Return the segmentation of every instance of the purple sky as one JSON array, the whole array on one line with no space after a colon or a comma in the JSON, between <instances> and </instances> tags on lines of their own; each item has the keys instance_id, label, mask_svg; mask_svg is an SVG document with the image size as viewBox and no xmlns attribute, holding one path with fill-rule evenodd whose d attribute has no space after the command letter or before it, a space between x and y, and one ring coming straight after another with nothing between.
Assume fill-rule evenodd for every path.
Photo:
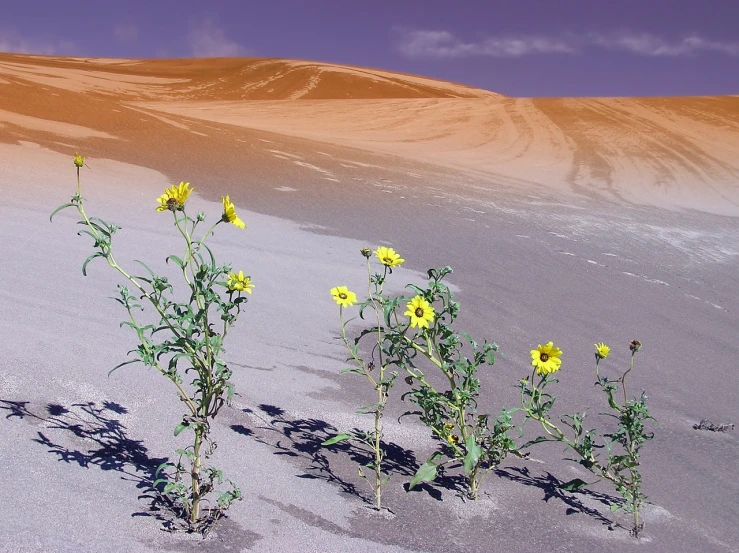
<instances>
[{"instance_id":1,"label":"purple sky","mask_svg":"<svg viewBox=\"0 0 739 553\"><path fill-rule=\"evenodd\" d=\"M306 59L394 70L464 83L513 96L613 96L739 94L739 0L455 0L210 0L139 0L113 1L67 0L8 0L0 11L0 51L102 57L171 57L252 56Z\"/></svg>"}]
</instances>

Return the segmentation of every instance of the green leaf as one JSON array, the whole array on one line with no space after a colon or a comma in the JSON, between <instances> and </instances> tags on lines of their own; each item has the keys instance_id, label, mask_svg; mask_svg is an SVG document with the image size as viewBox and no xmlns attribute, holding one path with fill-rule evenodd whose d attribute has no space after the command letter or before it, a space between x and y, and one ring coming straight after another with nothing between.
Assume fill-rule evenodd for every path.
<instances>
[{"instance_id":1,"label":"green leaf","mask_svg":"<svg viewBox=\"0 0 739 553\"><path fill-rule=\"evenodd\" d=\"M365 375L365 372L359 369L355 368L347 368L340 371L340 374L353 373L361 375Z\"/></svg>"},{"instance_id":2,"label":"green leaf","mask_svg":"<svg viewBox=\"0 0 739 553\"><path fill-rule=\"evenodd\" d=\"M109 371L108 376L109 376L115 371L119 368L126 365L134 363L141 362L141 360L139 359L132 359L127 361L120 363L114 367Z\"/></svg>"},{"instance_id":3,"label":"green leaf","mask_svg":"<svg viewBox=\"0 0 739 553\"><path fill-rule=\"evenodd\" d=\"M409 490L413 489L419 482L431 482L437 477L437 466L435 462L439 455L440 454L436 453L422 465L421 465L409 484Z\"/></svg>"},{"instance_id":4,"label":"green leaf","mask_svg":"<svg viewBox=\"0 0 739 553\"><path fill-rule=\"evenodd\" d=\"M170 480L166 478L161 478L156 480L151 484L152 488L156 488L155 489L161 484L166 484Z\"/></svg>"},{"instance_id":5,"label":"green leaf","mask_svg":"<svg viewBox=\"0 0 739 553\"><path fill-rule=\"evenodd\" d=\"M588 482L586 482L581 479L577 478L565 483L558 487L563 490L573 492L571 491L576 491L586 486Z\"/></svg>"},{"instance_id":6,"label":"green leaf","mask_svg":"<svg viewBox=\"0 0 739 553\"><path fill-rule=\"evenodd\" d=\"M75 205L75 204L70 202L63 205L59 207L52 212L50 216L50 222L52 222L53 218L53 216L57 214L60 211L67 208L67 207L71 207Z\"/></svg>"},{"instance_id":7,"label":"green leaf","mask_svg":"<svg viewBox=\"0 0 739 553\"><path fill-rule=\"evenodd\" d=\"M139 260L134 260L135 262L140 264L141 266L145 268L147 272L151 275L152 278L156 278L157 276L145 263Z\"/></svg>"},{"instance_id":8,"label":"green leaf","mask_svg":"<svg viewBox=\"0 0 739 553\"><path fill-rule=\"evenodd\" d=\"M545 442L550 441L555 441L550 439L545 436L540 436L532 440L531 440L523 444L519 449L524 449L536 444Z\"/></svg>"},{"instance_id":9,"label":"green leaf","mask_svg":"<svg viewBox=\"0 0 739 553\"><path fill-rule=\"evenodd\" d=\"M178 424L174 431L174 436L178 436L182 431L190 427L189 423L183 422L179 424Z\"/></svg>"},{"instance_id":10,"label":"green leaf","mask_svg":"<svg viewBox=\"0 0 739 553\"><path fill-rule=\"evenodd\" d=\"M214 272L217 269L214 255L211 250L205 243L204 243L199 244L208 252L211 262L211 268Z\"/></svg>"},{"instance_id":11,"label":"green leaf","mask_svg":"<svg viewBox=\"0 0 739 553\"><path fill-rule=\"evenodd\" d=\"M469 435L465 441L465 445L467 452L464 459L464 473L469 476L473 471L477 465L482 454L482 448L477 443L474 435Z\"/></svg>"},{"instance_id":12,"label":"green leaf","mask_svg":"<svg viewBox=\"0 0 739 553\"><path fill-rule=\"evenodd\" d=\"M103 256L102 255L102 254L98 252L93 254L92 254L87 258L83 264L82 269L83 276L87 276L86 272L86 268L90 261L91 261L95 258Z\"/></svg>"},{"instance_id":13,"label":"green leaf","mask_svg":"<svg viewBox=\"0 0 739 553\"><path fill-rule=\"evenodd\" d=\"M359 414L367 414L374 413L377 409L379 404L375 403L371 403L373 404L368 404L360 407L355 411Z\"/></svg>"},{"instance_id":14,"label":"green leaf","mask_svg":"<svg viewBox=\"0 0 739 553\"><path fill-rule=\"evenodd\" d=\"M329 446L353 438L350 434L341 433L321 443L322 446Z\"/></svg>"},{"instance_id":15,"label":"green leaf","mask_svg":"<svg viewBox=\"0 0 739 553\"><path fill-rule=\"evenodd\" d=\"M165 260L166 263L168 263L170 259L173 259L176 264L181 268L184 266L184 261L183 263L182 259L175 255L169 255Z\"/></svg>"}]
</instances>

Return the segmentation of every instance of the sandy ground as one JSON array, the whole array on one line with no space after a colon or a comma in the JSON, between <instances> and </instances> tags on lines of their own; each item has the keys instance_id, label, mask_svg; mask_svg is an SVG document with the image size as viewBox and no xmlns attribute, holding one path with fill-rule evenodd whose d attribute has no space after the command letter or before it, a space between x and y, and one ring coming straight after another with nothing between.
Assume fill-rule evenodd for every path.
<instances>
[{"instance_id":1,"label":"sandy ground","mask_svg":"<svg viewBox=\"0 0 739 553\"><path fill-rule=\"evenodd\" d=\"M700 419L738 423L739 381L735 368L739 322L736 186L736 99L684 99L679 118L675 101L605 100L512 100L447 84L388 74L338 84L293 72L280 100L308 87L319 98L290 101L296 123L291 130L281 121L278 102L244 102L227 122L200 112L222 112L240 89L280 73L265 62L249 61L268 72L237 87L193 69L192 62L93 61L4 56L0 60L0 222L2 249L0 400L0 473L7 503L0 516L0 551L482 551L737 551L739 507L735 460L739 453L738 432L708 433L691 428ZM646 389L658 426L643 455L646 530L638 543L612 524L629 522L603 503L613 490L600 484L593 494L564 494L554 484L584 475L554 447L535 450L531 463L507 462L485 484L481 501L465 502L440 485L408 493L402 486L434 447L423 427L406 418L399 424L401 384L390 407L386 436L397 454L385 500L395 515L376 516L362 500L368 494L347 451L324 451L316 445L333 432L369 422L353 410L368 401L368 389L338 370L344 367L336 310L327 289L340 283L359 290L364 280L360 246L393 245L408 261L393 277L397 287L420 280L428 266L453 265L452 280L463 308L459 326L476 336L497 341L505 355L483 379L489 411L516 404L515 382L525 373L531 347L552 339L566 352L559 391L561 411L600 407L592 382L592 342L604 340L613 347L612 368L626 364L628 339L643 341L632 390ZM122 225L115 247L123 265L142 258L164 272L163 257L179 246L167 215L154 212L155 199L169 183L190 180L197 189L191 204L217 218L221 193L230 193L249 229L220 228L212 243L218 256L253 275L256 293L225 346L239 396L219 417L214 430L219 446L213 460L245 493L205 543L187 535L165 533L151 508L150 486L156 466L184 443L171 435L182 412L174 395L155 373L133 365L106 376L134 345L133 336L116 325L123 316L111 297L118 282L104 264L93 264L86 279L79 268L90 250L67 211L49 224L47 214L71 195L75 185L71 155L77 149L89 155L83 183L89 212ZM477 125L444 123L443 113L498 102L525 112L547 105L621 106L628 114L607 113L622 126L629 117L655 118L675 136L671 147L696 168L686 172L669 152L616 153L615 141L589 142L592 155L628 168L611 176L613 189L633 193L609 196L599 189L597 174L554 185L537 177L534 168L520 178L496 177L471 145L456 158L435 140L420 140L415 150L389 147L414 135L381 111L396 102L443 102L437 122L427 120L416 130L471 136ZM386 134L347 140L348 109L337 103L335 132L313 122L308 102L326 102L344 90L355 91L371 108L356 110L358 128L373 111ZM577 158L574 122L560 146L527 150L522 159ZM208 110L152 107L159 94L207 102ZM668 166L674 179L645 179L655 165ZM367 87L390 77L395 84L374 98ZM243 122L263 110L272 114L249 127ZM225 75L239 74L224 60L214 66ZM543 123L532 126L537 137L553 128ZM638 169L644 180L627 180ZM347 75L342 69L318 74Z\"/></svg>"}]
</instances>

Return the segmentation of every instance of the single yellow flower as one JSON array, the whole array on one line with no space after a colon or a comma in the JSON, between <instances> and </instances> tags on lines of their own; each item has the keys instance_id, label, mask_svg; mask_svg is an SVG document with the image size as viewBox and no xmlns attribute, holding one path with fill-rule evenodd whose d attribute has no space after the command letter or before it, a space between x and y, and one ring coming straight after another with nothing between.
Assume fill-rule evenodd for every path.
<instances>
[{"instance_id":1,"label":"single yellow flower","mask_svg":"<svg viewBox=\"0 0 739 553\"><path fill-rule=\"evenodd\" d=\"M596 350L595 354L598 359L606 359L610 352L610 348L602 342L594 344Z\"/></svg>"},{"instance_id":2,"label":"single yellow flower","mask_svg":"<svg viewBox=\"0 0 739 553\"><path fill-rule=\"evenodd\" d=\"M165 193L158 198L159 206L155 209L159 212L168 210L173 211L181 211L194 188L190 188L190 182L180 182L180 185L173 185L165 190Z\"/></svg>"},{"instance_id":3,"label":"single yellow flower","mask_svg":"<svg viewBox=\"0 0 739 553\"><path fill-rule=\"evenodd\" d=\"M411 328L415 327L422 328L429 328L429 323L434 321L435 316L434 309L421 295L416 295L411 301L407 303L407 310L403 315L410 317L411 323Z\"/></svg>"},{"instance_id":4,"label":"single yellow flower","mask_svg":"<svg viewBox=\"0 0 739 553\"><path fill-rule=\"evenodd\" d=\"M339 306L344 307L348 307L352 305L357 301L356 294L348 290L346 286L339 286L331 289L330 292L334 300Z\"/></svg>"},{"instance_id":5,"label":"single yellow flower","mask_svg":"<svg viewBox=\"0 0 739 553\"><path fill-rule=\"evenodd\" d=\"M561 363L561 359L559 359L562 353L560 349L554 346L552 341L545 345L538 345L538 348L530 351L532 358L532 366L536 367L537 374L544 375L553 373L560 369Z\"/></svg>"},{"instance_id":6,"label":"single yellow flower","mask_svg":"<svg viewBox=\"0 0 739 553\"><path fill-rule=\"evenodd\" d=\"M458 444L460 440L459 436L455 435L450 435L446 438L447 442L451 445L455 445Z\"/></svg>"},{"instance_id":7,"label":"single yellow flower","mask_svg":"<svg viewBox=\"0 0 739 553\"><path fill-rule=\"evenodd\" d=\"M446 433L450 433L455 427L454 423L450 422L445 422L447 423L444 423L443 427Z\"/></svg>"},{"instance_id":8,"label":"single yellow flower","mask_svg":"<svg viewBox=\"0 0 739 553\"><path fill-rule=\"evenodd\" d=\"M242 229L246 227L245 223L238 217L236 213L234 204L230 201L230 196L223 196L222 198L223 208L224 210L222 218L223 221L234 224L237 227Z\"/></svg>"},{"instance_id":9,"label":"single yellow flower","mask_svg":"<svg viewBox=\"0 0 739 553\"><path fill-rule=\"evenodd\" d=\"M386 266L390 267L394 267L402 264L405 260L401 258L399 254L395 252L394 248L382 247L378 247L375 254L381 263Z\"/></svg>"},{"instance_id":10,"label":"single yellow flower","mask_svg":"<svg viewBox=\"0 0 739 553\"><path fill-rule=\"evenodd\" d=\"M81 168L85 165L85 160L84 156L82 156L77 152L75 152L74 163L74 164L77 168Z\"/></svg>"},{"instance_id":11,"label":"single yellow flower","mask_svg":"<svg viewBox=\"0 0 739 553\"><path fill-rule=\"evenodd\" d=\"M251 294L254 286L251 282L251 278L248 276L244 276L243 271L239 271L238 274L233 272L228 275L227 285L230 291L242 291Z\"/></svg>"}]
</instances>

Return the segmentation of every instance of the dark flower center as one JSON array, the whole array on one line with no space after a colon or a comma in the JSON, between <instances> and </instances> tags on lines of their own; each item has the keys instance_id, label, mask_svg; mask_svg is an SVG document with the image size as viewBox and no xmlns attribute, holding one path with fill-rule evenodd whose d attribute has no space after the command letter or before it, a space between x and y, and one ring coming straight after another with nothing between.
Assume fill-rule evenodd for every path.
<instances>
[{"instance_id":1,"label":"dark flower center","mask_svg":"<svg viewBox=\"0 0 739 553\"><path fill-rule=\"evenodd\" d=\"M384 257L383 259L383 263L387 264L391 264L393 263L393 259L389 257Z\"/></svg>"},{"instance_id":2,"label":"dark flower center","mask_svg":"<svg viewBox=\"0 0 739 553\"><path fill-rule=\"evenodd\" d=\"M423 308L419 307L418 306L415 310L415 316L418 318L423 318L425 313Z\"/></svg>"},{"instance_id":3,"label":"dark flower center","mask_svg":"<svg viewBox=\"0 0 739 553\"><path fill-rule=\"evenodd\" d=\"M543 363L544 362L548 361L549 357L550 356L546 353L540 353L540 359Z\"/></svg>"},{"instance_id":4,"label":"dark flower center","mask_svg":"<svg viewBox=\"0 0 739 553\"><path fill-rule=\"evenodd\" d=\"M339 293L339 298L343 300L348 298L347 294L342 292L343 293Z\"/></svg>"}]
</instances>

